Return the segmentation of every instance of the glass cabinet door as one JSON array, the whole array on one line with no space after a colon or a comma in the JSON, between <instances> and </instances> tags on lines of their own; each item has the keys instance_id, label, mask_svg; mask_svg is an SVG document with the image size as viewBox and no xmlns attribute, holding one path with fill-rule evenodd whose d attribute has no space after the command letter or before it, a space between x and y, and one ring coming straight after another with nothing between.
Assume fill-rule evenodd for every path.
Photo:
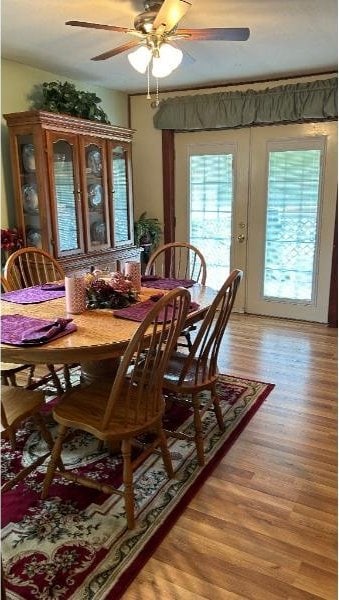
<instances>
[{"instance_id":1,"label":"glass cabinet door","mask_svg":"<svg viewBox=\"0 0 339 600\"><path fill-rule=\"evenodd\" d=\"M130 165L129 146L124 144L112 145L110 151L110 162L112 182L112 207L114 240L114 246L121 246L133 243L133 228L131 182L130 171Z\"/></svg>"},{"instance_id":2,"label":"glass cabinet door","mask_svg":"<svg viewBox=\"0 0 339 600\"><path fill-rule=\"evenodd\" d=\"M92 251L109 247L110 245L110 239L109 216L107 194L107 173L105 143L100 140L95 140L88 137L81 141L82 151L82 156L85 160L84 177L83 188L84 186L84 202L86 215L87 229L87 242L88 250Z\"/></svg>"},{"instance_id":3,"label":"glass cabinet door","mask_svg":"<svg viewBox=\"0 0 339 600\"><path fill-rule=\"evenodd\" d=\"M33 139L33 134L17 135L18 152L19 156L19 169L21 202L23 223L21 225L27 246L34 246L40 248L43 246L42 241L41 213L39 209L39 190L37 178L36 159L36 150Z\"/></svg>"},{"instance_id":4,"label":"glass cabinet door","mask_svg":"<svg viewBox=\"0 0 339 600\"><path fill-rule=\"evenodd\" d=\"M51 163L54 187L54 213L55 217L54 222L54 235L56 239L56 255L60 256L79 253L84 251L81 208L81 196L78 169L77 147L72 135L63 135L62 139L55 134L51 134Z\"/></svg>"}]
</instances>

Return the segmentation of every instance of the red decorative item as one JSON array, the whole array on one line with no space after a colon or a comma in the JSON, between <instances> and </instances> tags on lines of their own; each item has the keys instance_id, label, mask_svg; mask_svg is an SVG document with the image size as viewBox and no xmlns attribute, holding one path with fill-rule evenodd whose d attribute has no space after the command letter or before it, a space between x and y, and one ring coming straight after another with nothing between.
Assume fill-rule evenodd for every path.
<instances>
[{"instance_id":1,"label":"red decorative item","mask_svg":"<svg viewBox=\"0 0 339 600\"><path fill-rule=\"evenodd\" d=\"M1 252L2 266L6 263L8 256L18 249L22 248L24 246L23 235L18 229L14 228L10 229L1 228Z\"/></svg>"}]
</instances>

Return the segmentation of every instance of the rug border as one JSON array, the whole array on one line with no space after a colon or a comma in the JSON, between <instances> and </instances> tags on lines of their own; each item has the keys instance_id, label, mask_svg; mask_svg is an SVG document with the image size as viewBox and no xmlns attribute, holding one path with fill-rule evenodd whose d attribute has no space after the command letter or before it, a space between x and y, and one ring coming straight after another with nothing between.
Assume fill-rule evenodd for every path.
<instances>
[{"instance_id":1,"label":"rug border","mask_svg":"<svg viewBox=\"0 0 339 600\"><path fill-rule=\"evenodd\" d=\"M226 453L231 447L249 422L274 388L276 384L262 382L257 380L219 373L224 375L245 381L253 381L266 386L257 400L216 453L211 460L203 469L197 477L195 481L185 493L178 503L146 544L133 562L122 574L107 594L114 593L114 600L119 600L134 580L137 575L148 561L167 534L170 529L182 514L184 510L211 474ZM109 598L108 594L104 597Z\"/></svg>"}]
</instances>

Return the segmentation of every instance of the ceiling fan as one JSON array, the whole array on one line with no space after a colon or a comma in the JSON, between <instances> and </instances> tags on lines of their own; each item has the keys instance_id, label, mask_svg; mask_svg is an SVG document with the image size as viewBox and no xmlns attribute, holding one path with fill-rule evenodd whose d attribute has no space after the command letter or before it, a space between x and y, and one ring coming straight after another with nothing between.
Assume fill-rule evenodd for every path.
<instances>
[{"instance_id":1,"label":"ceiling fan","mask_svg":"<svg viewBox=\"0 0 339 600\"><path fill-rule=\"evenodd\" d=\"M135 17L133 29L111 25L78 21L67 21L65 25L114 31L131 35L137 38L94 57L90 60L99 61L108 59L123 52L130 50L138 46L139 48L128 56L129 61L138 72L145 73L153 57L153 69L152 74L156 77L164 77L174 70L180 63L182 59L182 51L167 42L188 41L246 41L250 33L249 28L215 28L193 29L177 29L178 25L191 6L191 0L144 0L144 11Z\"/></svg>"}]
</instances>

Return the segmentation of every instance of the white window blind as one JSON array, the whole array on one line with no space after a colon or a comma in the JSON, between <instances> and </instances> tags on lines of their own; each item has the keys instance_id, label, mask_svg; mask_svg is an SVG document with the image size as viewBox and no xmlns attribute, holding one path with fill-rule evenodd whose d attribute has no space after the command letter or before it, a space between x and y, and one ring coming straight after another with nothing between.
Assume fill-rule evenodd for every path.
<instances>
[{"instance_id":1,"label":"white window blind","mask_svg":"<svg viewBox=\"0 0 339 600\"><path fill-rule=\"evenodd\" d=\"M284 298L299 301L312 301L314 295L315 255L318 231L319 209L319 185L321 161L321 151L316 149L302 150L274 151L269 153L269 169L267 203L266 241L265 254L264 297Z\"/></svg>"},{"instance_id":2,"label":"white window blind","mask_svg":"<svg viewBox=\"0 0 339 600\"><path fill-rule=\"evenodd\" d=\"M204 155L190 155L190 242L199 248L204 255L207 265L207 284L219 288L225 280L230 268L230 260L233 190L233 154L208 154Z\"/></svg>"}]
</instances>

